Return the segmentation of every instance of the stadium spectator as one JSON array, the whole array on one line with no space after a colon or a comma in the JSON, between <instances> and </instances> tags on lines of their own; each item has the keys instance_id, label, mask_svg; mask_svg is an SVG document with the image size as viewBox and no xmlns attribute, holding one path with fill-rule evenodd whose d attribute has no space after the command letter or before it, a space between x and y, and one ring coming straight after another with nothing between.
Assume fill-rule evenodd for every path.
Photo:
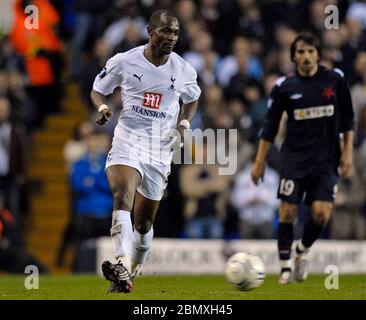
<instances>
[{"instance_id":1,"label":"stadium spectator","mask_svg":"<svg viewBox=\"0 0 366 320\"><path fill-rule=\"evenodd\" d=\"M253 131L253 123L252 119L248 113L247 108L245 104L242 99L238 98L232 98L228 103L227 108L233 121L232 127L237 129L239 134L240 134L242 139L249 140L256 132Z\"/></svg>"},{"instance_id":2,"label":"stadium spectator","mask_svg":"<svg viewBox=\"0 0 366 320\"><path fill-rule=\"evenodd\" d=\"M220 1L218 0L200 0L198 8L200 17L201 17L207 27L207 29L208 33L212 35L214 37L219 34L219 30L220 8L219 9Z\"/></svg>"},{"instance_id":3,"label":"stadium spectator","mask_svg":"<svg viewBox=\"0 0 366 320\"><path fill-rule=\"evenodd\" d=\"M354 105L355 113L355 120L357 124L360 120L360 117L362 110L365 105L366 99L366 51L358 51L356 59L354 65L354 78L353 85L351 88L351 92L352 100Z\"/></svg>"},{"instance_id":4,"label":"stadium spectator","mask_svg":"<svg viewBox=\"0 0 366 320\"><path fill-rule=\"evenodd\" d=\"M239 229L241 238L246 239L270 239L274 237L273 226L276 211L279 206L279 201L276 197L276 193L279 181L279 175L275 170L269 167L266 168L266 179L257 187L251 182L251 170L253 163L249 162L236 176L231 196L231 203L239 213Z\"/></svg>"},{"instance_id":5,"label":"stadium spectator","mask_svg":"<svg viewBox=\"0 0 366 320\"><path fill-rule=\"evenodd\" d=\"M225 216L225 210L226 192L229 182L227 176L219 175L219 169L218 165L209 163L209 157L208 153L211 151L206 141L201 145L195 145L191 147L195 149L194 160L194 164L188 165L183 165L180 172L180 186L182 194L185 198L185 202L183 211L186 221L186 226L185 230L188 237L197 239L208 238L222 238L224 234L224 228L223 224ZM197 186L194 188L191 186Z\"/></svg>"},{"instance_id":6,"label":"stadium spectator","mask_svg":"<svg viewBox=\"0 0 366 320\"><path fill-rule=\"evenodd\" d=\"M212 36L208 32L204 31L200 31L195 37L191 43L191 50L186 52L182 57L191 64L195 69L198 74L202 71L205 65L205 61L204 57L206 53L212 49L212 43L213 45Z\"/></svg>"},{"instance_id":7,"label":"stadium spectator","mask_svg":"<svg viewBox=\"0 0 366 320\"><path fill-rule=\"evenodd\" d=\"M62 55L63 45L55 30L60 22L60 18L57 12L48 0L19 0L15 2L15 19L10 38L13 45L17 53L23 57L29 81L29 94L32 100L37 115L34 119L34 127L40 127L43 125L46 115L52 112L57 112L61 111L61 99L62 87L61 83L62 59ZM27 5L34 5L38 7L39 17L38 28L28 28L25 24L26 18L25 9Z\"/></svg>"},{"instance_id":8,"label":"stadium spectator","mask_svg":"<svg viewBox=\"0 0 366 320\"><path fill-rule=\"evenodd\" d=\"M92 103L90 99L90 92L92 88L94 80L96 74L98 74L103 67L110 56L112 52L111 48L107 44L102 38L98 38L95 42L92 54L87 58L85 60L81 67L80 79L81 91L82 96L85 104L89 107L89 111L93 113L94 109Z\"/></svg>"},{"instance_id":9,"label":"stadium spectator","mask_svg":"<svg viewBox=\"0 0 366 320\"><path fill-rule=\"evenodd\" d=\"M158 237L175 238L180 238L185 236L184 230L185 224L183 213L183 208L184 200L180 188L180 171L183 166L173 163L171 167L171 172L169 176L169 182L166 190L160 204L157 214L155 222L154 230L154 234Z\"/></svg>"},{"instance_id":10,"label":"stadium spectator","mask_svg":"<svg viewBox=\"0 0 366 320\"><path fill-rule=\"evenodd\" d=\"M13 71L18 71L24 73L25 71L25 67L24 62L21 56L15 52L15 51L9 40L8 36L3 36L5 37L0 37L0 70L3 70L8 72Z\"/></svg>"},{"instance_id":11,"label":"stadium spectator","mask_svg":"<svg viewBox=\"0 0 366 320\"><path fill-rule=\"evenodd\" d=\"M112 23L106 30L103 35L103 40L107 46L111 48L114 53L123 52L132 49L133 45L138 45L143 40L147 41L147 29L146 31L147 24L144 18L140 14L139 10L138 5L135 1L125 1L121 10L123 14L122 18ZM118 51L119 49L123 49L123 51Z\"/></svg>"},{"instance_id":12,"label":"stadium spectator","mask_svg":"<svg viewBox=\"0 0 366 320\"><path fill-rule=\"evenodd\" d=\"M366 140L366 103L360 111L359 119L356 129L356 139L355 137L357 147L361 146Z\"/></svg>"},{"instance_id":13,"label":"stadium spectator","mask_svg":"<svg viewBox=\"0 0 366 320\"><path fill-rule=\"evenodd\" d=\"M0 70L0 95L2 96L6 96L8 92L8 75L6 71Z\"/></svg>"},{"instance_id":14,"label":"stadium spectator","mask_svg":"<svg viewBox=\"0 0 366 320\"><path fill-rule=\"evenodd\" d=\"M200 109L203 113L202 118L203 129L210 128L216 129L219 128L231 128L233 124L232 120L228 111L225 107L226 103L223 88L216 84L207 87L204 92L204 95Z\"/></svg>"},{"instance_id":15,"label":"stadium spectator","mask_svg":"<svg viewBox=\"0 0 366 320\"><path fill-rule=\"evenodd\" d=\"M274 44L277 49L282 49L289 50L290 48L292 43L296 37L296 31L291 27L287 24L283 23L280 23L276 26L275 30L274 39L275 43Z\"/></svg>"},{"instance_id":16,"label":"stadium spectator","mask_svg":"<svg viewBox=\"0 0 366 320\"><path fill-rule=\"evenodd\" d=\"M17 128L10 121L11 106L9 100L4 97L0 97L0 190L5 198L5 204L17 219L20 213L20 188L25 181L25 159L26 153L23 142L24 140Z\"/></svg>"},{"instance_id":17,"label":"stadium spectator","mask_svg":"<svg viewBox=\"0 0 366 320\"><path fill-rule=\"evenodd\" d=\"M6 208L3 197L0 191L0 271L7 271L7 272L24 274L26 266L31 265L36 265L40 273L47 273L48 271L46 267L41 262L28 252L23 239L17 229L17 225L16 220L9 210Z\"/></svg>"},{"instance_id":18,"label":"stadium spectator","mask_svg":"<svg viewBox=\"0 0 366 320\"><path fill-rule=\"evenodd\" d=\"M362 25L358 20L351 18L347 18L345 25L346 36L346 40L342 47L342 70L348 77L352 77L353 73L353 68L356 57L359 50L366 50L366 35L363 30Z\"/></svg>"},{"instance_id":19,"label":"stadium spectator","mask_svg":"<svg viewBox=\"0 0 366 320\"><path fill-rule=\"evenodd\" d=\"M295 30L286 24L280 23L275 27L274 40L268 48L263 61L263 66L266 73L277 73L283 75L293 71L293 65L290 58L289 49L291 43L294 39L296 35Z\"/></svg>"},{"instance_id":20,"label":"stadium spectator","mask_svg":"<svg viewBox=\"0 0 366 320\"><path fill-rule=\"evenodd\" d=\"M140 28L138 24L136 23L130 23L125 31L123 40L122 40L115 46L114 50L114 54L127 51L139 45L145 44L146 40L146 34L141 35Z\"/></svg>"},{"instance_id":21,"label":"stadium spectator","mask_svg":"<svg viewBox=\"0 0 366 320\"><path fill-rule=\"evenodd\" d=\"M175 3L175 11L180 22L181 26L180 37L175 47L175 52L181 55L185 52L189 51L190 47L190 44L192 40L192 36L196 34L197 31L202 30L203 23L198 14L197 8L195 2L191 0L180 0ZM195 30L195 32L192 32L191 27Z\"/></svg>"},{"instance_id":22,"label":"stadium spectator","mask_svg":"<svg viewBox=\"0 0 366 320\"><path fill-rule=\"evenodd\" d=\"M335 201L335 208L331 223L331 238L339 240L366 240L366 221L364 216L362 213L362 207L365 203L366 197L365 198L366 193L359 190L365 190L365 184L362 180L361 173L363 169L361 163L357 162L361 159L355 156L355 168L352 175L349 177L341 178L338 184L338 189Z\"/></svg>"},{"instance_id":23,"label":"stadium spectator","mask_svg":"<svg viewBox=\"0 0 366 320\"><path fill-rule=\"evenodd\" d=\"M94 130L93 125L90 121L84 121L77 124L73 129L72 137L65 144L63 152L66 163L67 168L70 169L75 162L80 160L87 153L87 149L86 140L90 135L92 135Z\"/></svg>"},{"instance_id":24,"label":"stadium spectator","mask_svg":"<svg viewBox=\"0 0 366 320\"><path fill-rule=\"evenodd\" d=\"M92 123L88 121L84 121L79 123L73 128L72 137L68 140L64 146L63 153L66 164L67 169L70 174L72 167L76 162L80 160L86 155L87 151L87 145L86 140L94 133L94 129ZM72 191L72 186L69 186L70 208L71 208L70 213L69 222L63 233L61 243L58 252L57 256L56 265L61 266L64 264L64 257L67 249L72 241L74 241L75 235L74 225L75 203L76 194Z\"/></svg>"},{"instance_id":25,"label":"stadium spectator","mask_svg":"<svg viewBox=\"0 0 366 320\"><path fill-rule=\"evenodd\" d=\"M330 4L328 1L320 0L315 0L310 3L309 12L310 13L309 20L309 26L308 30L312 31L315 34L319 35L324 30L325 10L326 6Z\"/></svg>"},{"instance_id":26,"label":"stadium spectator","mask_svg":"<svg viewBox=\"0 0 366 320\"><path fill-rule=\"evenodd\" d=\"M203 53L203 66L201 71L199 75L198 76L198 80L200 84L203 88L207 88L206 87L214 84L217 83L217 71L216 71L219 58L216 52L210 50Z\"/></svg>"},{"instance_id":27,"label":"stadium spectator","mask_svg":"<svg viewBox=\"0 0 366 320\"><path fill-rule=\"evenodd\" d=\"M346 13L346 17L349 18L356 20L358 20L362 25L363 29L366 29L366 2L363 0L359 0L361 1L356 1L350 4L350 5Z\"/></svg>"},{"instance_id":28,"label":"stadium spectator","mask_svg":"<svg viewBox=\"0 0 366 320\"><path fill-rule=\"evenodd\" d=\"M77 79L80 75L81 67L83 64L82 55L87 46L88 38L93 34L99 37L101 33L102 25L101 19L105 10L111 6L113 0L96 0L92 1L78 0L74 0L75 20L75 24L74 35L72 40L71 65L71 76Z\"/></svg>"},{"instance_id":29,"label":"stadium spectator","mask_svg":"<svg viewBox=\"0 0 366 320\"><path fill-rule=\"evenodd\" d=\"M263 21L262 13L258 5L254 1L242 0L237 2L240 10L240 15L238 21L238 33L248 35L249 37L264 40L265 32Z\"/></svg>"},{"instance_id":30,"label":"stadium spectator","mask_svg":"<svg viewBox=\"0 0 366 320\"><path fill-rule=\"evenodd\" d=\"M246 86L248 86L256 82L256 79L248 75L248 56L244 55L242 55L237 58L237 67L238 67L237 71L230 79L226 89L227 95L230 98L237 98L243 95L243 91L245 90Z\"/></svg>"},{"instance_id":31,"label":"stadium spectator","mask_svg":"<svg viewBox=\"0 0 366 320\"><path fill-rule=\"evenodd\" d=\"M107 179L104 172L107 150L109 147L109 136L102 132L96 131L88 133L84 139L86 146L86 153L81 159L74 162L71 166L70 179L74 211L70 222L65 231L60 249L58 255L58 264L62 265L63 261L63 257L69 245L74 242L77 250L84 240L109 235L112 206L113 206L113 198L109 188ZM78 257L76 254L73 265L73 270L78 272Z\"/></svg>"},{"instance_id":32,"label":"stadium spectator","mask_svg":"<svg viewBox=\"0 0 366 320\"><path fill-rule=\"evenodd\" d=\"M250 48L248 39L242 36L239 36L234 39L232 46L232 54L223 58L218 67L218 78L220 85L225 88L227 87L232 76L238 72L239 67L239 63L242 59L246 58L247 64L247 74L255 79L260 80L262 76L262 67L261 63L257 57L251 56L250 52Z\"/></svg>"},{"instance_id":33,"label":"stadium spectator","mask_svg":"<svg viewBox=\"0 0 366 320\"><path fill-rule=\"evenodd\" d=\"M346 35L344 31L344 26L342 29L336 30L333 29L324 31L322 35L322 40L324 44L321 61L322 65L327 64L330 68L334 67L339 68L343 70L344 69L343 62L343 58L342 47L346 40Z\"/></svg>"}]
</instances>

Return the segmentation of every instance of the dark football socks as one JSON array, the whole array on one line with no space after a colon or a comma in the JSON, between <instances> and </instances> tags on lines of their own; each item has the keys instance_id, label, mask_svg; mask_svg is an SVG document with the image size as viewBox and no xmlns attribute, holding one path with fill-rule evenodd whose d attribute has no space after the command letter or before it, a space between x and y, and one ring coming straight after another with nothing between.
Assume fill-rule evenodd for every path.
<instances>
[{"instance_id":1,"label":"dark football socks","mask_svg":"<svg viewBox=\"0 0 366 320\"><path fill-rule=\"evenodd\" d=\"M319 225L315 223L315 221L311 218L305 225L303 235L301 241L302 247L296 246L296 253L299 254L303 253L305 251L303 247L308 248L319 238L320 234L324 228L324 227Z\"/></svg>"},{"instance_id":2,"label":"dark football socks","mask_svg":"<svg viewBox=\"0 0 366 320\"><path fill-rule=\"evenodd\" d=\"M281 272L290 271L291 269L291 248L293 240L294 235L293 232L293 224L291 223L279 223L278 232L278 246L279 256L280 262Z\"/></svg>"}]
</instances>

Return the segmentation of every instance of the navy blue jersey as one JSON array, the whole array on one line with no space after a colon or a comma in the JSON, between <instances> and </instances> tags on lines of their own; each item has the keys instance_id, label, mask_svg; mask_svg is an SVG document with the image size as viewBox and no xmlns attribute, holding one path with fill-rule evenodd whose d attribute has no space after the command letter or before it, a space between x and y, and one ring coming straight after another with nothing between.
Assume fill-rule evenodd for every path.
<instances>
[{"instance_id":1,"label":"navy blue jersey","mask_svg":"<svg viewBox=\"0 0 366 320\"><path fill-rule=\"evenodd\" d=\"M296 178L301 178L309 174L337 172L340 155L340 133L354 129L354 115L349 88L340 70L328 70L320 65L317 73L311 77L303 77L298 74L278 79L269 99L267 116L261 134L262 139L271 142L275 139L283 112L286 112L288 117L286 135L281 151L281 163L280 170L282 174Z\"/></svg>"}]
</instances>

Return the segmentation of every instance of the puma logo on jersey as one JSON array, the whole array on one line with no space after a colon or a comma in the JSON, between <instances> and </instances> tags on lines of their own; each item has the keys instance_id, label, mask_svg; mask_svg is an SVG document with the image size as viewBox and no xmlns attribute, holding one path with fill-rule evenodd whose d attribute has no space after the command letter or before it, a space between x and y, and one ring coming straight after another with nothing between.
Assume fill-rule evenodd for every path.
<instances>
[{"instance_id":1,"label":"puma logo on jersey","mask_svg":"<svg viewBox=\"0 0 366 320\"><path fill-rule=\"evenodd\" d=\"M298 100L298 99L302 98L303 95L301 93L297 93L292 95L291 94L290 99L294 100Z\"/></svg>"},{"instance_id":2,"label":"puma logo on jersey","mask_svg":"<svg viewBox=\"0 0 366 320\"><path fill-rule=\"evenodd\" d=\"M143 106L144 106L155 109L159 109L162 97L162 94L147 92L146 92L144 96L144 101Z\"/></svg>"},{"instance_id":3,"label":"puma logo on jersey","mask_svg":"<svg viewBox=\"0 0 366 320\"><path fill-rule=\"evenodd\" d=\"M133 74L133 77L137 78L140 82L141 83L142 82L141 77L142 79L143 75L139 76L135 74Z\"/></svg>"},{"instance_id":4,"label":"puma logo on jersey","mask_svg":"<svg viewBox=\"0 0 366 320\"><path fill-rule=\"evenodd\" d=\"M102 79L107 75L107 68L106 70L105 66L99 74L99 78Z\"/></svg>"}]
</instances>

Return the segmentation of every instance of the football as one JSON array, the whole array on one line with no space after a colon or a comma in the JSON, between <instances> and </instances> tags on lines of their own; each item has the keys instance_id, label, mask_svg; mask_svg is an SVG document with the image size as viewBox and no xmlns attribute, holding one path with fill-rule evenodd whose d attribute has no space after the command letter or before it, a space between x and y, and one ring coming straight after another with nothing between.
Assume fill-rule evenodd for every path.
<instances>
[{"instance_id":1,"label":"football","mask_svg":"<svg viewBox=\"0 0 366 320\"><path fill-rule=\"evenodd\" d=\"M225 276L228 282L232 285L238 289L242 291L250 290L258 287L264 282L265 274L265 267L262 259L258 256L252 253L239 252L231 256L228 260L225 267Z\"/></svg>"}]
</instances>

